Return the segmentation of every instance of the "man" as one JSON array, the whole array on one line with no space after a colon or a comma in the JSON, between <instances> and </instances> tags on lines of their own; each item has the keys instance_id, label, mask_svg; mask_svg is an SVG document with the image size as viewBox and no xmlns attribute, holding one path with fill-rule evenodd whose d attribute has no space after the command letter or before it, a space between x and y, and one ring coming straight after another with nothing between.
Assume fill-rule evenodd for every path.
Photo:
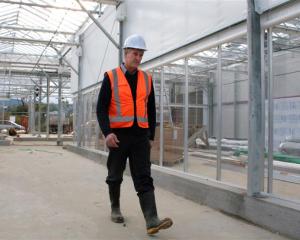
<instances>
[{"instance_id":1,"label":"man","mask_svg":"<svg viewBox=\"0 0 300 240\"><path fill-rule=\"evenodd\" d=\"M123 47L124 51L124 61L121 66L105 73L99 95L97 107L97 116L100 127L105 137L105 142L109 149L109 154L107 162L108 174L106 181L109 187L109 193L111 204L111 221L118 223L123 223L124 219L120 210L120 186L122 182L127 158L129 158L129 163L131 174L145 220L148 234L155 234L161 229L169 228L172 224L172 220L169 217L162 220L158 219L155 199L153 181L151 174L150 149L155 133L156 118L155 99L152 78L149 74L138 69L138 67L141 62L146 47L144 39L140 36L135 34L130 36L126 39Z\"/></svg>"}]
</instances>

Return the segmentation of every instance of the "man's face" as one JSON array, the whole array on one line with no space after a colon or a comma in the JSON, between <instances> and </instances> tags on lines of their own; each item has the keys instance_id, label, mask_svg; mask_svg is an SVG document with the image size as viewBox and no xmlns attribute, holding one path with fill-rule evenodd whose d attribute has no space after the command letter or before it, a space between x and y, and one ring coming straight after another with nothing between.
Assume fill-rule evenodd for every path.
<instances>
[{"instance_id":1,"label":"man's face","mask_svg":"<svg viewBox=\"0 0 300 240\"><path fill-rule=\"evenodd\" d=\"M143 50L137 49L126 49L125 56L125 64L127 69L129 70L133 70L137 69L141 62L144 52Z\"/></svg>"}]
</instances>

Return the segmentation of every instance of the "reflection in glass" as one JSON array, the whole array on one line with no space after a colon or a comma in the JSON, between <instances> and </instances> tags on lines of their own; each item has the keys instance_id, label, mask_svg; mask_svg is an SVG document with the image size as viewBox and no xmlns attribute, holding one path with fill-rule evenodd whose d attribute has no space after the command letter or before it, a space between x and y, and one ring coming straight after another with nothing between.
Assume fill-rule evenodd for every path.
<instances>
[{"instance_id":1,"label":"reflection in glass","mask_svg":"<svg viewBox=\"0 0 300 240\"><path fill-rule=\"evenodd\" d=\"M272 93L273 93L273 171L273 193L282 197L286 197L291 199L300 200L300 173L299 169L300 159L300 86L299 82L300 72L300 34L299 30L300 22L300 18L296 18L272 27L273 51L272 55L273 69L272 77L273 85Z\"/></svg>"}]
</instances>

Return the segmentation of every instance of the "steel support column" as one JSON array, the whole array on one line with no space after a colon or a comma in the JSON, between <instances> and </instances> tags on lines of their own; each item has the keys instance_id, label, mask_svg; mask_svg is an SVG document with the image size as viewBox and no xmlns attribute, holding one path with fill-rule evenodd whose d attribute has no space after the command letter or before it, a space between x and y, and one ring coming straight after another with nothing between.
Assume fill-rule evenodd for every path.
<instances>
[{"instance_id":1,"label":"steel support column","mask_svg":"<svg viewBox=\"0 0 300 240\"><path fill-rule=\"evenodd\" d=\"M264 46L265 42L265 32L262 28L261 35L261 77L261 91L262 97L261 95L262 103L262 141L263 143L261 147L261 151L262 151L264 155L265 149L265 115L266 117L265 110L265 98L266 100L265 92L266 88L265 83L265 50ZM264 168L262 171L263 179L265 174L265 173L264 174ZM263 155L263 161L265 166L265 158ZM263 192L264 190L264 185L263 183L262 190Z\"/></svg>"},{"instance_id":2,"label":"steel support column","mask_svg":"<svg viewBox=\"0 0 300 240\"><path fill-rule=\"evenodd\" d=\"M78 87L77 99L76 114L76 130L75 128L76 136L76 143L78 147L81 147L82 145L82 131L83 131L81 127L82 123L82 116L83 112L82 103L82 84L81 80L82 70L82 62L83 50L81 46L82 46L83 39L83 35L82 33L79 37L79 48L77 49L78 57L78 83L77 87Z\"/></svg>"},{"instance_id":3,"label":"steel support column","mask_svg":"<svg viewBox=\"0 0 300 240\"><path fill-rule=\"evenodd\" d=\"M213 91L213 74L211 73L209 74L210 78L208 84L208 115L209 113L208 122L208 137L213 136L214 130L213 132L214 120L214 115L213 110L214 106L213 99L214 98Z\"/></svg>"},{"instance_id":4,"label":"steel support column","mask_svg":"<svg viewBox=\"0 0 300 240\"><path fill-rule=\"evenodd\" d=\"M238 107L239 109L238 100L238 90L237 86L238 82L235 80L241 79L239 78L240 74L236 72L235 71L234 75L233 92L234 90L233 103L234 118L233 120L234 128L234 132L233 136L236 140L237 139L239 138L238 127L239 122L238 120L239 116Z\"/></svg>"},{"instance_id":5,"label":"steel support column","mask_svg":"<svg viewBox=\"0 0 300 240\"><path fill-rule=\"evenodd\" d=\"M50 118L49 113L50 115L49 101L50 85L50 76L47 76L47 88L46 92L47 104L47 113L46 118L47 116L46 121L46 137L48 140L49 136L49 132L50 132L49 126L50 122Z\"/></svg>"},{"instance_id":6,"label":"steel support column","mask_svg":"<svg viewBox=\"0 0 300 240\"><path fill-rule=\"evenodd\" d=\"M188 58L185 58L185 93L184 102L185 106L184 111L184 161L183 168L184 172L187 172L188 170L188 129L189 123L188 125L189 120L188 116L189 108L189 84L188 79L189 81L188 74Z\"/></svg>"},{"instance_id":7,"label":"steel support column","mask_svg":"<svg viewBox=\"0 0 300 240\"><path fill-rule=\"evenodd\" d=\"M2 117L3 123L4 125L5 115L5 106L3 101L2 104Z\"/></svg>"},{"instance_id":8,"label":"steel support column","mask_svg":"<svg viewBox=\"0 0 300 240\"><path fill-rule=\"evenodd\" d=\"M121 21L119 21L119 46L120 46L119 49L119 64L120 66L123 60L123 48L122 50L123 42L123 22Z\"/></svg>"},{"instance_id":9,"label":"steel support column","mask_svg":"<svg viewBox=\"0 0 300 240\"><path fill-rule=\"evenodd\" d=\"M41 97L42 91L42 77L40 77L39 81L38 98L38 102L39 100L38 105L38 137L41 137L41 105L42 95Z\"/></svg>"},{"instance_id":10,"label":"steel support column","mask_svg":"<svg viewBox=\"0 0 300 240\"><path fill-rule=\"evenodd\" d=\"M59 84L58 91L58 119L57 140L57 144L58 146L62 146L63 144L62 137L61 139L62 131L62 77L61 72L59 72L59 79L58 86ZM60 64L62 64L62 59L60 59ZM61 69L62 69L61 67L60 71Z\"/></svg>"},{"instance_id":11,"label":"steel support column","mask_svg":"<svg viewBox=\"0 0 300 240\"><path fill-rule=\"evenodd\" d=\"M247 20L248 44L248 54L249 94L249 136L248 147L249 151L248 160L248 171L247 192L249 196L259 196L263 188L263 177L262 173L264 166L263 152L261 147L263 143L262 114L261 109L262 109L261 86L261 36L260 15L255 10L255 5L254 0L248 0L248 16Z\"/></svg>"},{"instance_id":12,"label":"steel support column","mask_svg":"<svg viewBox=\"0 0 300 240\"><path fill-rule=\"evenodd\" d=\"M209 86L209 81L207 81L207 85L206 87L202 89L203 96L202 97L202 102L204 106L202 110L202 119L200 118L199 120L199 110L201 113L201 110L197 109L196 119L196 123L199 124L199 121L202 121L203 128L204 126L207 131L208 131L209 127ZM196 91L196 102L197 106L199 102L199 93L200 92Z\"/></svg>"},{"instance_id":13,"label":"steel support column","mask_svg":"<svg viewBox=\"0 0 300 240\"><path fill-rule=\"evenodd\" d=\"M161 69L161 73L160 90L160 143L159 164L161 166L163 166L164 150L164 113L164 66L162 66Z\"/></svg>"},{"instance_id":14,"label":"steel support column","mask_svg":"<svg viewBox=\"0 0 300 240\"><path fill-rule=\"evenodd\" d=\"M221 180L221 167L222 149L222 141L221 143L222 137L222 71L221 66L222 68L221 61L222 55L221 53L222 47L220 44L218 47L218 54L217 73L217 93L218 97L217 106L217 159L216 178L217 180Z\"/></svg>"},{"instance_id":15,"label":"steel support column","mask_svg":"<svg viewBox=\"0 0 300 240\"><path fill-rule=\"evenodd\" d=\"M273 49L272 32L272 28L269 28L268 31L268 84L268 136L268 171L267 192L272 194L273 190L273 108L274 110L273 101Z\"/></svg>"},{"instance_id":16,"label":"steel support column","mask_svg":"<svg viewBox=\"0 0 300 240\"><path fill-rule=\"evenodd\" d=\"M36 102L35 93L33 90L33 100L31 102L31 120L32 118L31 125L31 132L34 136L36 134L35 123L35 108Z\"/></svg>"}]
</instances>

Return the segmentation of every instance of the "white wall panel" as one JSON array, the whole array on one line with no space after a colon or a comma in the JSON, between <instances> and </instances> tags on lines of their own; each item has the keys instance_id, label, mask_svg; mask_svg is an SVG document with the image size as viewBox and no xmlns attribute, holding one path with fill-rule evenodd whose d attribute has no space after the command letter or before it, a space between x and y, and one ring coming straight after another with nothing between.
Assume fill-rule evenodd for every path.
<instances>
[{"instance_id":1,"label":"white wall panel","mask_svg":"<svg viewBox=\"0 0 300 240\"><path fill-rule=\"evenodd\" d=\"M144 57L144 61L152 59L201 38L246 19L247 13L247 0L184 0L124 0L127 16L124 25L124 37L137 32L145 37L149 51L147 51ZM84 32L83 59L83 88L91 85L101 80L105 70L115 67L118 63L118 51L110 42L104 34L93 24ZM106 8L104 15L98 20L109 33L110 31L118 43L118 22L115 21L116 15L115 6L110 6ZM280 5L288 0L260 0L256 2L257 8L262 11ZM72 73L72 92L77 91L77 78L76 74ZM77 56L73 54L72 64L77 67L76 60Z\"/></svg>"},{"instance_id":2,"label":"white wall panel","mask_svg":"<svg viewBox=\"0 0 300 240\"><path fill-rule=\"evenodd\" d=\"M117 66L118 64L118 50L110 41L102 31L93 23L83 34L83 54L82 59L83 63L82 72L82 88L85 88L102 80L104 72ZM118 42L119 23L116 20L116 13L115 6L110 6L105 9L104 15L99 18L98 20L103 27L112 35L114 39ZM72 74L72 92L77 91L77 75ZM78 63L76 53L72 62L77 67Z\"/></svg>"},{"instance_id":3,"label":"white wall panel","mask_svg":"<svg viewBox=\"0 0 300 240\"><path fill-rule=\"evenodd\" d=\"M255 8L258 13L261 13L267 10L275 7L286 2L289 2L289 0L255 0Z\"/></svg>"},{"instance_id":4,"label":"white wall panel","mask_svg":"<svg viewBox=\"0 0 300 240\"><path fill-rule=\"evenodd\" d=\"M242 139L248 139L248 127L249 117L248 108L249 108L248 104L239 104L237 107L237 117L236 121L237 121L236 125L237 131L237 136L235 137Z\"/></svg>"},{"instance_id":5,"label":"white wall panel","mask_svg":"<svg viewBox=\"0 0 300 240\"><path fill-rule=\"evenodd\" d=\"M248 101L249 97L249 84L248 80L244 80L242 81L241 81L236 84L237 100L238 101Z\"/></svg>"},{"instance_id":6,"label":"white wall panel","mask_svg":"<svg viewBox=\"0 0 300 240\"><path fill-rule=\"evenodd\" d=\"M245 19L247 14L247 0L184 0L125 0L127 16L124 26L124 33L125 37L133 33L141 33L146 39L149 51L145 54L144 61L152 59L162 54L194 41ZM83 88L93 84L101 80L105 70L115 67L118 62L118 51L109 41L105 35L93 24L84 32L83 61L84 66L83 71ZM110 6L106 8L104 15L99 20L106 30L111 33L118 42L118 24L115 20L116 11L114 6ZM263 11L289 1L287 0L256 0L258 10ZM77 91L77 78L76 74L72 73L72 92ZM72 64L77 67L76 58L76 54L73 54Z\"/></svg>"},{"instance_id":7,"label":"white wall panel","mask_svg":"<svg viewBox=\"0 0 300 240\"><path fill-rule=\"evenodd\" d=\"M72 57L70 62L73 67L78 71L78 60L77 51L76 47L72 47L72 49L70 53ZM71 71L71 91L72 93L77 91L78 87L78 78L77 74L73 71Z\"/></svg>"},{"instance_id":8,"label":"white wall panel","mask_svg":"<svg viewBox=\"0 0 300 240\"><path fill-rule=\"evenodd\" d=\"M291 97L300 96L300 86L299 84L300 74L299 68L300 64L300 54L296 52L291 53L287 53L283 52L280 56L279 53L274 53L273 63L274 85L274 98Z\"/></svg>"},{"instance_id":9,"label":"white wall panel","mask_svg":"<svg viewBox=\"0 0 300 240\"><path fill-rule=\"evenodd\" d=\"M174 49L196 40L245 19L247 15L247 0L179 0L126 0L127 18L124 25L124 33L125 37L131 34L136 33L142 34L145 37L149 51L145 53L144 61L148 60Z\"/></svg>"},{"instance_id":10,"label":"white wall panel","mask_svg":"<svg viewBox=\"0 0 300 240\"><path fill-rule=\"evenodd\" d=\"M234 138L234 134L233 136L234 130L234 109L233 105L223 105L222 108L222 138Z\"/></svg>"}]
</instances>

